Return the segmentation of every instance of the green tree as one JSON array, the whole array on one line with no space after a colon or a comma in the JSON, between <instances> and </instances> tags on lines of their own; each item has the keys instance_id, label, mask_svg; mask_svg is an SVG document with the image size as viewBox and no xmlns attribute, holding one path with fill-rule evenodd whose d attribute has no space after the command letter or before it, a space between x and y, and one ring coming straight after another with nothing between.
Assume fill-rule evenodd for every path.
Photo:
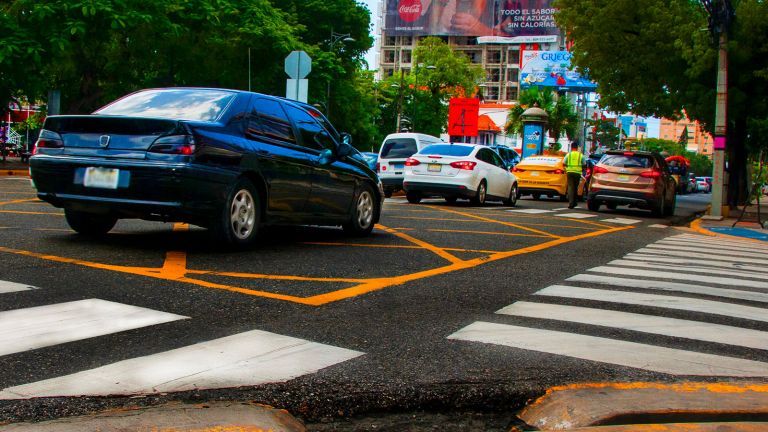
<instances>
[{"instance_id":1,"label":"green tree","mask_svg":"<svg viewBox=\"0 0 768 432\"><path fill-rule=\"evenodd\" d=\"M633 112L638 115L677 118L684 114L702 123L708 131L713 132L716 89L717 50L707 27L707 16L699 1L683 0L645 0L639 8L635 0L556 0L554 5L560 9L556 19L574 43L572 62L583 70L588 70L591 78L598 82L602 106L616 112ZM735 21L729 42L728 151L730 174L728 201L733 206L745 199L747 150L768 145L765 141L747 146L753 119L768 119L768 104L764 97L754 97L768 93L768 58L764 54L768 49L768 3L761 0L739 0L737 4Z\"/></svg>"},{"instance_id":2,"label":"green tree","mask_svg":"<svg viewBox=\"0 0 768 432\"><path fill-rule=\"evenodd\" d=\"M597 147L597 145L611 149L614 149L618 147L620 130L615 124L614 120L604 119L595 119L588 122L594 129L593 141Z\"/></svg>"},{"instance_id":3,"label":"green tree","mask_svg":"<svg viewBox=\"0 0 768 432\"><path fill-rule=\"evenodd\" d=\"M510 109L504 131L509 135L521 133L523 125L521 115L529 108L535 105L544 110L548 116L548 123L547 128L549 137L553 138L555 143L564 135L573 140L578 129L579 117L572 102L565 96L558 97L557 92L550 88L541 88L533 86L520 93L518 104Z\"/></svg>"}]
</instances>

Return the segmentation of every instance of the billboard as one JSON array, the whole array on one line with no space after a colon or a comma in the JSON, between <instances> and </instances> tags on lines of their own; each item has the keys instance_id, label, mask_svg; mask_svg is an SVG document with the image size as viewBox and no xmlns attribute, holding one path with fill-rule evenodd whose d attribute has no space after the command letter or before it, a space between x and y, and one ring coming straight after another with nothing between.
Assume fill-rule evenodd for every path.
<instances>
[{"instance_id":1,"label":"billboard","mask_svg":"<svg viewBox=\"0 0 768 432\"><path fill-rule=\"evenodd\" d=\"M594 91L597 85L571 68L571 53L567 51L522 51L520 65L520 88L526 88L531 86L556 87L561 90L576 92Z\"/></svg>"},{"instance_id":2,"label":"billboard","mask_svg":"<svg viewBox=\"0 0 768 432\"><path fill-rule=\"evenodd\" d=\"M482 36L517 37L560 35L553 16L557 10L551 6L552 0L386 0L385 27L386 35L400 35L409 36L420 35L465 36L478 37Z\"/></svg>"}]
</instances>

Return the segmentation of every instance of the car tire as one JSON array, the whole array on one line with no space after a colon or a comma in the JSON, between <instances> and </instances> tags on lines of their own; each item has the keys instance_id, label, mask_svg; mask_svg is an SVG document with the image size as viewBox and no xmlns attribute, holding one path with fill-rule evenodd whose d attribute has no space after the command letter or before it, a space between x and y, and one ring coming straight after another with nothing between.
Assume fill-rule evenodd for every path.
<instances>
[{"instance_id":1,"label":"car tire","mask_svg":"<svg viewBox=\"0 0 768 432\"><path fill-rule=\"evenodd\" d=\"M534 200L539 200L541 198L541 194L539 193L532 193L531 195Z\"/></svg>"},{"instance_id":2,"label":"car tire","mask_svg":"<svg viewBox=\"0 0 768 432\"><path fill-rule=\"evenodd\" d=\"M472 204L477 205L484 205L486 200L487 194L487 185L485 180L481 180L475 195L471 200Z\"/></svg>"},{"instance_id":3,"label":"car tire","mask_svg":"<svg viewBox=\"0 0 768 432\"><path fill-rule=\"evenodd\" d=\"M600 204L598 201L592 200L587 200L587 206L590 211L598 212L600 208Z\"/></svg>"},{"instance_id":4,"label":"car tire","mask_svg":"<svg viewBox=\"0 0 768 432\"><path fill-rule=\"evenodd\" d=\"M371 187L364 183L360 188L360 190L354 201L354 205L351 210L350 219L347 223L342 225L343 230L349 235L358 236L368 235L373 229L374 225L374 217L377 211L378 203Z\"/></svg>"},{"instance_id":5,"label":"car tire","mask_svg":"<svg viewBox=\"0 0 768 432\"><path fill-rule=\"evenodd\" d=\"M408 191L410 192L406 192L406 197L408 202L412 204L417 204L421 202L422 198L422 197L421 193L417 192L412 192Z\"/></svg>"},{"instance_id":6,"label":"car tire","mask_svg":"<svg viewBox=\"0 0 768 432\"><path fill-rule=\"evenodd\" d=\"M673 216L674 214L676 203L676 195L673 195L672 202L667 204L664 209L663 217L664 216Z\"/></svg>"},{"instance_id":7,"label":"car tire","mask_svg":"<svg viewBox=\"0 0 768 432\"><path fill-rule=\"evenodd\" d=\"M90 236L96 236L108 233L116 225L117 218L112 216L76 211L65 208L65 219L69 226L75 231L80 234Z\"/></svg>"},{"instance_id":8,"label":"car tire","mask_svg":"<svg viewBox=\"0 0 768 432\"><path fill-rule=\"evenodd\" d=\"M385 198L389 198L392 197L393 193L394 192L390 189L386 189L385 188L384 193Z\"/></svg>"},{"instance_id":9,"label":"car tire","mask_svg":"<svg viewBox=\"0 0 768 432\"><path fill-rule=\"evenodd\" d=\"M212 222L211 229L216 239L225 244L241 247L251 244L256 238L261 217L261 198L252 182L245 178L241 178L232 187L219 216Z\"/></svg>"},{"instance_id":10,"label":"car tire","mask_svg":"<svg viewBox=\"0 0 768 432\"><path fill-rule=\"evenodd\" d=\"M510 191L509 197L505 200L504 199L503 204L507 206L514 207L520 194L519 193L518 186L515 182L512 187Z\"/></svg>"},{"instance_id":11,"label":"car tire","mask_svg":"<svg viewBox=\"0 0 768 432\"><path fill-rule=\"evenodd\" d=\"M455 204L457 201L457 197L453 196L447 196L449 197L444 197L445 201L449 204Z\"/></svg>"},{"instance_id":12,"label":"car tire","mask_svg":"<svg viewBox=\"0 0 768 432\"><path fill-rule=\"evenodd\" d=\"M652 215L655 217L660 217L664 216L666 209L666 190L662 195L660 201L654 205L652 209L651 210Z\"/></svg>"}]
</instances>

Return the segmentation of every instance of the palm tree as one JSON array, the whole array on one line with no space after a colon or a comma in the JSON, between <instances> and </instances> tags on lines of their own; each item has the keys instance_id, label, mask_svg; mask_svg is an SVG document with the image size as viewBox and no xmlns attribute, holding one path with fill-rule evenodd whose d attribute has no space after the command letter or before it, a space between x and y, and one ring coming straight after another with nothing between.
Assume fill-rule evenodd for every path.
<instances>
[{"instance_id":1,"label":"palm tree","mask_svg":"<svg viewBox=\"0 0 768 432\"><path fill-rule=\"evenodd\" d=\"M534 86L521 93L517 105L510 109L504 131L509 135L520 133L522 129L522 115L525 110L535 105L544 110L548 116L548 135L554 139L555 143L565 134L569 139L573 139L578 127L578 116L571 101L565 97L557 97L557 93L551 88L541 88Z\"/></svg>"}]
</instances>

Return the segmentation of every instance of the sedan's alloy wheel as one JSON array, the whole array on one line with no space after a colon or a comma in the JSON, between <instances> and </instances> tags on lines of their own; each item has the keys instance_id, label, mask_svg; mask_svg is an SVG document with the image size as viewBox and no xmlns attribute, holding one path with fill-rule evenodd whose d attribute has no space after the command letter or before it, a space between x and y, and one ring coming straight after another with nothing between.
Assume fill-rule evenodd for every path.
<instances>
[{"instance_id":1,"label":"sedan's alloy wheel","mask_svg":"<svg viewBox=\"0 0 768 432\"><path fill-rule=\"evenodd\" d=\"M255 225L256 213L255 203L252 194L246 189L240 189L232 200L230 216L230 224L234 235L240 240L246 240L252 233Z\"/></svg>"},{"instance_id":2,"label":"sedan's alloy wheel","mask_svg":"<svg viewBox=\"0 0 768 432\"><path fill-rule=\"evenodd\" d=\"M372 223L374 208L373 198L368 190L363 190L359 195L356 208L356 212L358 224L361 228L365 229Z\"/></svg>"}]
</instances>

